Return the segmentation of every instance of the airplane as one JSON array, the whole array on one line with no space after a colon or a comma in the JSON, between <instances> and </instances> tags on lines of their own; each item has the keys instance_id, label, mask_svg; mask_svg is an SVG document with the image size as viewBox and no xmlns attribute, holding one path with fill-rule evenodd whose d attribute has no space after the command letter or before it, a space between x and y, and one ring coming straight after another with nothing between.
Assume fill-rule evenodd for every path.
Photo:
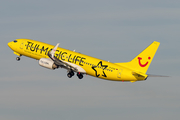
<instances>
[{"instance_id":1,"label":"airplane","mask_svg":"<svg viewBox=\"0 0 180 120\"><path fill-rule=\"evenodd\" d=\"M133 59L129 62L119 63L112 63L108 61L103 60L86 55L77 52L62 48L58 47L59 43L55 46L42 42L29 39L16 39L16 40L9 42L8 45L14 52L17 56L16 60L19 61L21 56L24 56L29 57L38 60L40 66L53 70L60 68L63 68L67 70L67 76L70 78L76 74L79 79L82 79L85 74L88 75L107 80L115 81L130 82L143 81L147 79L149 75L147 74L146 73L160 44L159 42L155 41L151 44L149 46Z\"/></svg>"}]
</instances>

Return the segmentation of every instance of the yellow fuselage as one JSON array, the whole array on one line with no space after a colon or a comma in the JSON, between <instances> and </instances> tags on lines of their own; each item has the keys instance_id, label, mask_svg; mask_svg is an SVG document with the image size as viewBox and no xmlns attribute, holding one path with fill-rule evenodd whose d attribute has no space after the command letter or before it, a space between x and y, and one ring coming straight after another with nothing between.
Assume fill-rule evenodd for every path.
<instances>
[{"instance_id":1,"label":"yellow fuselage","mask_svg":"<svg viewBox=\"0 0 180 120\"><path fill-rule=\"evenodd\" d=\"M117 64L106 61L89 56L79 53L62 48L58 47L55 53L55 56L60 60L65 61L69 63L75 64L83 68L86 72L86 74L96 77L109 80L120 81L129 81L133 82L139 80L144 80L147 78L146 77L134 75L132 70L128 68L121 66ZM42 58L49 58L47 54L48 52L52 50L54 46L52 45L37 41L28 39L17 39L17 41L16 43L12 42L8 43L8 46L13 50L16 55L21 56L21 55L29 57L38 60Z\"/></svg>"}]
</instances>

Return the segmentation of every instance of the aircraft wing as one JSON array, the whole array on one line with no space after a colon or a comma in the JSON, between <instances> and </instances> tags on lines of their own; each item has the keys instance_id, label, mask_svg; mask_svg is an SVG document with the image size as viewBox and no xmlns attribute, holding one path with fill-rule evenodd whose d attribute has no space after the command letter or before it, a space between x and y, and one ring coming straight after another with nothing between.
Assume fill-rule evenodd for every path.
<instances>
[{"instance_id":1,"label":"aircraft wing","mask_svg":"<svg viewBox=\"0 0 180 120\"><path fill-rule=\"evenodd\" d=\"M68 71L73 70L74 72L78 72L87 73L83 70L82 69L80 66L64 61L62 60L60 60L56 57L54 56L55 52L59 45L59 43L52 49L53 50L47 53L49 54L47 54L51 60L53 60L55 64L59 66L68 70Z\"/></svg>"}]
</instances>

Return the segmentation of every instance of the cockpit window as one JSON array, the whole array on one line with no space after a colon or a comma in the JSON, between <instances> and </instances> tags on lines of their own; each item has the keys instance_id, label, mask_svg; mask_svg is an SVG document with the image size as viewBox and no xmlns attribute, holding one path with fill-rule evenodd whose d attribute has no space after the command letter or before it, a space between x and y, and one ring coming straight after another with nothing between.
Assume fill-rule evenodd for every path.
<instances>
[{"instance_id":1,"label":"cockpit window","mask_svg":"<svg viewBox=\"0 0 180 120\"><path fill-rule=\"evenodd\" d=\"M16 41L18 40L14 40L14 43L18 42Z\"/></svg>"}]
</instances>

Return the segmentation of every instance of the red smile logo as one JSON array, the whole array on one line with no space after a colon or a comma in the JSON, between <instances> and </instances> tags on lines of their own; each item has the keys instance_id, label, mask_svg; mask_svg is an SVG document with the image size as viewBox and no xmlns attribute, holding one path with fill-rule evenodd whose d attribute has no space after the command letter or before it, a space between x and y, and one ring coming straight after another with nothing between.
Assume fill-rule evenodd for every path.
<instances>
[{"instance_id":1,"label":"red smile logo","mask_svg":"<svg viewBox=\"0 0 180 120\"><path fill-rule=\"evenodd\" d=\"M147 62L144 64L141 63L142 58L140 57L138 57L139 61L139 65L142 67L143 67L147 66L149 62ZM151 58L152 57L148 57L149 61Z\"/></svg>"}]
</instances>

